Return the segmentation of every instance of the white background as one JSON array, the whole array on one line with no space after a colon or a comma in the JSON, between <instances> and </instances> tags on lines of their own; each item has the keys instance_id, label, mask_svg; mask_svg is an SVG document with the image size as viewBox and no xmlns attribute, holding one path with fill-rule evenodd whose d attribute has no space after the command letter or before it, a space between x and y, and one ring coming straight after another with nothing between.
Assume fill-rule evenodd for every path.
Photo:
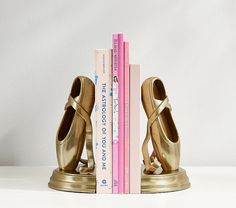
<instances>
[{"instance_id":1,"label":"white background","mask_svg":"<svg viewBox=\"0 0 236 208\"><path fill-rule=\"evenodd\" d=\"M200 166L213 165L221 166L236 165L236 110L236 71L236 2L232 0L205 0L191 1L187 0L179 1L174 0L124 1L105 1L39 0L0 0L0 94L1 98L0 109L0 165L56 165L55 138L56 131L63 114L63 108L68 96L73 79L78 75L85 75L93 79L94 57L94 48L111 48L111 33L124 32L131 47L131 63L140 63L142 72L142 82L146 77L157 76L163 80L173 109L173 115L181 137L182 149L182 165ZM141 107L142 127L140 131L143 139L146 127L146 117Z\"/></svg>"}]
</instances>

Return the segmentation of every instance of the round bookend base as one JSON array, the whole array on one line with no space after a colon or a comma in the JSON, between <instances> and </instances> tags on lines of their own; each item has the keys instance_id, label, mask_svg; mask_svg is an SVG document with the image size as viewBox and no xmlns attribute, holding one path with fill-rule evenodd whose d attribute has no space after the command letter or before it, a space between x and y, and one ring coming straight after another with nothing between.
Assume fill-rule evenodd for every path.
<instances>
[{"instance_id":1,"label":"round bookend base","mask_svg":"<svg viewBox=\"0 0 236 208\"><path fill-rule=\"evenodd\" d=\"M52 174L52 175L48 184L49 187L56 190L72 192L91 193L95 193L96 191L96 178L95 174L86 175L88 174L71 173L65 172L58 169L55 169Z\"/></svg>"},{"instance_id":2,"label":"round bookend base","mask_svg":"<svg viewBox=\"0 0 236 208\"><path fill-rule=\"evenodd\" d=\"M190 182L185 170L181 168L179 170L167 172L163 172L162 169L160 170L155 171L160 173L158 173L153 174L149 175L143 173L142 175L141 182L141 192L144 193L157 193L170 192L182 190L186 189L190 187Z\"/></svg>"}]
</instances>

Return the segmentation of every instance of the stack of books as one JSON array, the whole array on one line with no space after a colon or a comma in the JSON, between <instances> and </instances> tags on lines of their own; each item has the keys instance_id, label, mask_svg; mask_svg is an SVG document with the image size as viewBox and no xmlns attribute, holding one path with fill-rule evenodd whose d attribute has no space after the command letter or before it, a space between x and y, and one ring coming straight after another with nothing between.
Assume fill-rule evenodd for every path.
<instances>
[{"instance_id":1,"label":"stack of books","mask_svg":"<svg viewBox=\"0 0 236 208\"><path fill-rule=\"evenodd\" d=\"M117 194L140 193L141 172L140 151L140 120L139 116L140 108L140 65L129 64L129 43L124 40L124 35L121 33L112 35L112 49L97 49L95 53L95 98L96 102L95 107L95 114L96 159L96 165L97 193L110 193Z\"/></svg>"}]
</instances>

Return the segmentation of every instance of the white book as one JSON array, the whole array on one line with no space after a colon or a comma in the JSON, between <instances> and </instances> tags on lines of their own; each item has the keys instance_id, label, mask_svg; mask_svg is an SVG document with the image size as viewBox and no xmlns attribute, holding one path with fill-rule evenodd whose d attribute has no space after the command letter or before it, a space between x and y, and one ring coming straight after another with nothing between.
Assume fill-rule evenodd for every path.
<instances>
[{"instance_id":1,"label":"white book","mask_svg":"<svg viewBox=\"0 0 236 208\"><path fill-rule=\"evenodd\" d=\"M95 61L96 65L95 70L95 99L96 103L95 108L95 116L96 120L95 124L96 128L95 132L96 142L96 167L97 193L112 193L112 49L97 49L95 52Z\"/></svg>"}]
</instances>

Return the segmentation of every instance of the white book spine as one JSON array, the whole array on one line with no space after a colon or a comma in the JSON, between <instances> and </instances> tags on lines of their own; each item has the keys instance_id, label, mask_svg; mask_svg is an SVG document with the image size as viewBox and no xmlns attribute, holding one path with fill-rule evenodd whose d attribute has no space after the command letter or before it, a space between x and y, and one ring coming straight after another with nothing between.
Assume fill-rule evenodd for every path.
<instances>
[{"instance_id":1,"label":"white book spine","mask_svg":"<svg viewBox=\"0 0 236 208\"><path fill-rule=\"evenodd\" d=\"M96 128L95 132L96 140L96 171L97 189L97 193L112 193L112 49L101 49L95 51L95 61L96 65L95 70L95 96L96 104L95 108Z\"/></svg>"}]
</instances>

